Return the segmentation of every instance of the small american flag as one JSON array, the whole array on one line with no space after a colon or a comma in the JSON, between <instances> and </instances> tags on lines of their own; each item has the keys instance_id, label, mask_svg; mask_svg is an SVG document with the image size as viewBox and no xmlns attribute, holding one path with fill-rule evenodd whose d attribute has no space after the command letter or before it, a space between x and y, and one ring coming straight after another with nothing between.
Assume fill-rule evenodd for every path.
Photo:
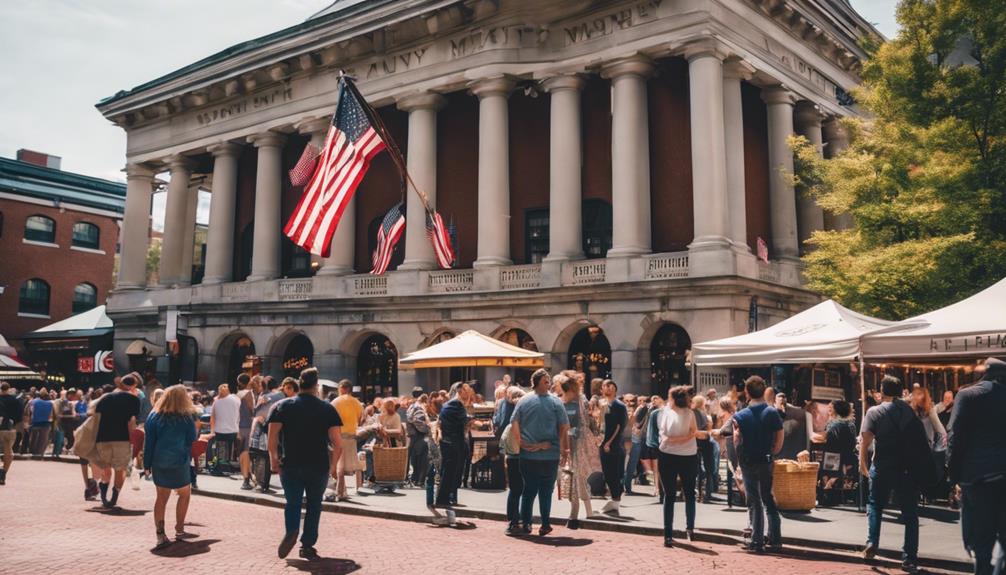
<instances>
[{"instance_id":1,"label":"small american flag","mask_svg":"<svg viewBox=\"0 0 1006 575\"><path fill-rule=\"evenodd\" d=\"M426 212L426 232L434 248L434 250L439 266L443 269L447 269L451 268L455 260L455 254L452 247L450 235L439 213L435 212Z\"/></svg>"},{"instance_id":2,"label":"small american flag","mask_svg":"<svg viewBox=\"0 0 1006 575\"><path fill-rule=\"evenodd\" d=\"M390 264L394 250L405 228L405 217L402 211L403 203L399 202L387 212L377 233L377 246L372 258L373 269L370 273L376 275L383 275Z\"/></svg>"},{"instance_id":3,"label":"small american flag","mask_svg":"<svg viewBox=\"0 0 1006 575\"><path fill-rule=\"evenodd\" d=\"M764 239L758 236L757 241L757 258L761 260L766 263L769 263L769 253L768 246Z\"/></svg>"},{"instance_id":4,"label":"small american flag","mask_svg":"<svg viewBox=\"0 0 1006 575\"><path fill-rule=\"evenodd\" d=\"M297 245L316 255L327 257L330 252L330 243L342 215L368 168L371 159L385 148L385 144L371 123L362 104L356 97L356 92L347 85L349 80L343 77L340 81L339 101L320 156L313 174L298 205L284 229L284 233Z\"/></svg>"}]
</instances>

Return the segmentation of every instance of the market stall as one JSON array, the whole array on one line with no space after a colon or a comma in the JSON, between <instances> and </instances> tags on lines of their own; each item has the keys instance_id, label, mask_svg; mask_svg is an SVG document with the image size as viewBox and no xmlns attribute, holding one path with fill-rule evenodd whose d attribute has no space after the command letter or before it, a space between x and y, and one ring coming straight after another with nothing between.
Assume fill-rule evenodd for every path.
<instances>
[{"instance_id":1,"label":"market stall","mask_svg":"<svg viewBox=\"0 0 1006 575\"><path fill-rule=\"evenodd\" d=\"M112 320L105 314L105 306L102 305L25 334L22 338L26 351L26 357L33 368L44 375L51 388L72 387L87 389L113 382L114 366L112 353L113 335L114 330Z\"/></svg>"},{"instance_id":2,"label":"market stall","mask_svg":"<svg viewBox=\"0 0 1006 575\"><path fill-rule=\"evenodd\" d=\"M7 340L0 334L0 381L7 381L16 386L31 385L37 384L42 382L42 375L33 370L26 364L18 358L16 349L8 344Z\"/></svg>"}]
</instances>

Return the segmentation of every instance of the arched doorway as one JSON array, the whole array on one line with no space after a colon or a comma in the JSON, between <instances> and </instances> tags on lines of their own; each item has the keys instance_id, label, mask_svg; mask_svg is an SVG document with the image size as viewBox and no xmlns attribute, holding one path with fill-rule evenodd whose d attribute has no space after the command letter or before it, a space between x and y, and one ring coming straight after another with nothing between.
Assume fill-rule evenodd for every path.
<instances>
[{"instance_id":1,"label":"arched doorway","mask_svg":"<svg viewBox=\"0 0 1006 575\"><path fill-rule=\"evenodd\" d=\"M691 341L687 331L679 325L669 323L660 327L652 341L650 350L651 358L651 392L665 398L669 389L677 385L687 385L690 381L690 355Z\"/></svg>"},{"instance_id":2,"label":"arched doorway","mask_svg":"<svg viewBox=\"0 0 1006 575\"><path fill-rule=\"evenodd\" d=\"M241 373L257 374L261 369L261 360L256 355L255 346L251 339L242 334L236 337L231 345L229 352L227 379L226 383L229 385L232 391L236 391L236 377Z\"/></svg>"},{"instance_id":3,"label":"arched doorway","mask_svg":"<svg viewBox=\"0 0 1006 575\"><path fill-rule=\"evenodd\" d=\"M284 377L298 377L302 370L313 365L313 345L308 337L302 334L296 334L287 344L283 355L282 368Z\"/></svg>"},{"instance_id":4,"label":"arched doorway","mask_svg":"<svg viewBox=\"0 0 1006 575\"><path fill-rule=\"evenodd\" d=\"M530 351L539 352L538 346L532 336L524 330L517 328L512 328L505 331L496 338L501 341ZM514 368L511 375L514 383L523 387L528 387L530 384L530 380L533 369Z\"/></svg>"},{"instance_id":5,"label":"arched doorway","mask_svg":"<svg viewBox=\"0 0 1006 575\"><path fill-rule=\"evenodd\" d=\"M598 326L592 325L580 330L573 338L570 344L567 365L569 369L585 373L588 382L594 378L611 378L611 349L610 344L602 329Z\"/></svg>"},{"instance_id":6,"label":"arched doorway","mask_svg":"<svg viewBox=\"0 0 1006 575\"><path fill-rule=\"evenodd\" d=\"M357 356L357 382L361 389L361 398L364 403L370 402L377 397L386 397L398 394L397 366L398 356L397 350L391 341L386 337L380 334L374 334L365 339L359 349Z\"/></svg>"}]
</instances>

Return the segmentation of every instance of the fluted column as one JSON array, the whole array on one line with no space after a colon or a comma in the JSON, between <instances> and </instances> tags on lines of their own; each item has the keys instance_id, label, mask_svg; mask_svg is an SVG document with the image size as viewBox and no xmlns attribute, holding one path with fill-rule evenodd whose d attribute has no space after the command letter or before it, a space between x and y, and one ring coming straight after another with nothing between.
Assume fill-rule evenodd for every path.
<instances>
[{"instance_id":1,"label":"fluted column","mask_svg":"<svg viewBox=\"0 0 1006 575\"><path fill-rule=\"evenodd\" d=\"M409 113L407 156L407 167L413 181L426 195L431 207L435 209L436 204L437 134L437 111L445 105L446 101L444 97L435 93L422 93L408 96L398 101L397 108ZM403 262L397 269L402 270L423 270L434 269L438 267L432 244L426 234L426 212L411 182L407 199L405 256Z\"/></svg>"},{"instance_id":2,"label":"fluted column","mask_svg":"<svg viewBox=\"0 0 1006 575\"><path fill-rule=\"evenodd\" d=\"M127 192L122 234L120 240L120 253L119 274L116 289L142 289L146 287L146 257L149 244L150 214L154 172L145 166L138 164L128 164L126 168Z\"/></svg>"},{"instance_id":3,"label":"fluted column","mask_svg":"<svg viewBox=\"0 0 1006 575\"><path fill-rule=\"evenodd\" d=\"M184 229L188 207L189 186L192 166L191 160L185 156L177 155L167 160L171 178L168 187L159 274L161 287L168 287L179 285L182 279L181 269L183 259Z\"/></svg>"},{"instance_id":4,"label":"fluted column","mask_svg":"<svg viewBox=\"0 0 1006 575\"><path fill-rule=\"evenodd\" d=\"M180 270L180 278L179 285L184 286L189 286L192 282L192 270L194 254L194 247L196 218L199 185L191 185L188 190L186 210L182 240L182 256Z\"/></svg>"},{"instance_id":5,"label":"fluted column","mask_svg":"<svg viewBox=\"0 0 1006 575\"><path fill-rule=\"evenodd\" d=\"M633 56L610 63L602 68L602 76L612 81L612 197L613 219L613 245L606 255L610 258L634 256L651 252L650 197L647 79L654 71L651 60L641 56Z\"/></svg>"},{"instance_id":6,"label":"fluted column","mask_svg":"<svg viewBox=\"0 0 1006 575\"><path fill-rule=\"evenodd\" d=\"M746 214L747 216L743 109L741 85L742 81L750 78L752 74L751 68L738 59L732 59L725 62L723 78L723 100L728 204L730 237L735 249L744 252L750 252L747 237Z\"/></svg>"},{"instance_id":7,"label":"fluted column","mask_svg":"<svg viewBox=\"0 0 1006 575\"><path fill-rule=\"evenodd\" d=\"M799 246L797 232L797 214L795 192L791 180L793 169L793 156L787 140L793 133L793 115L794 99L792 93L783 87L773 87L762 90L762 97L767 105L770 191L772 246L774 255L781 260L799 261Z\"/></svg>"},{"instance_id":8,"label":"fluted column","mask_svg":"<svg viewBox=\"0 0 1006 575\"><path fill-rule=\"evenodd\" d=\"M241 147L228 141L208 147L208 151L214 156L214 160L209 223L208 229L206 266L203 283L210 284L229 282L233 280L233 258L238 162Z\"/></svg>"},{"instance_id":9,"label":"fluted column","mask_svg":"<svg viewBox=\"0 0 1006 575\"><path fill-rule=\"evenodd\" d=\"M801 251L806 251L808 247L805 243L815 231L824 230L824 211L808 193L804 192L797 197L798 217L798 234ZM819 155L823 155L823 145L821 116L818 107L811 102L800 101L795 108L796 132L803 136L816 148Z\"/></svg>"},{"instance_id":10,"label":"fluted column","mask_svg":"<svg viewBox=\"0 0 1006 575\"><path fill-rule=\"evenodd\" d=\"M580 75L570 74L551 77L544 82L544 87L550 94L550 109L549 238L549 252L544 261L563 261L583 258L582 240L582 145L580 92L585 82Z\"/></svg>"},{"instance_id":11,"label":"fluted column","mask_svg":"<svg viewBox=\"0 0 1006 575\"><path fill-rule=\"evenodd\" d=\"M731 245L728 237L730 232L729 219L723 88L724 77L723 62L726 55L715 41L703 41L687 47L685 54L689 63L690 115L694 229L694 238L689 246L689 250L728 249Z\"/></svg>"},{"instance_id":12,"label":"fluted column","mask_svg":"<svg viewBox=\"0 0 1006 575\"><path fill-rule=\"evenodd\" d=\"M267 132L248 137L248 141L258 149L255 199L252 268L248 281L271 279L278 277L280 273L280 245L282 229L281 208L282 148L286 138L282 135L274 132Z\"/></svg>"},{"instance_id":13,"label":"fluted column","mask_svg":"<svg viewBox=\"0 0 1006 575\"><path fill-rule=\"evenodd\" d=\"M515 85L514 78L507 76L479 80L471 85L471 92L479 98L478 210L478 230L477 257L473 267L512 265L509 251L510 212L509 207L509 162L508 97Z\"/></svg>"},{"instance_id":14,"label":"fluted column","mask_svg":"<svg viewBox=\"0 0 1006 575\"><path fill-rule=\"evenodd\" d=\"M839 117L832 117L823 124L822 129L825 141L824 152L825 157L829 159L836 157L848 148L849 144L848 134ZM824 212L825 228L831 230L842 230L851 228L853 224L852 214L846 212L835 214Z\"/></svg>"}]
</instances>

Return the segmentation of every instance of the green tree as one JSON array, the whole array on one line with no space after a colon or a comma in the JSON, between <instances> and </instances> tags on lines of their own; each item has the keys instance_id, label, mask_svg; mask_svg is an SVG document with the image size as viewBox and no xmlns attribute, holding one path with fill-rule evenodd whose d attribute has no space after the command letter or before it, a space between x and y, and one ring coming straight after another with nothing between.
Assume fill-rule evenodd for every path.
<instances>
[{"instance_id":1,"label":"green tree","mask_svg":"<svg viewBox=\"0 0 1006 575\"><path fill-rule=\"evenodd\" d=\"M847 120L852 145L843 154L823 161L805 139L793 138L796 183L801 193L812 194L827 211L852 214L856 225L850 230L817 232L809 241L814 249L805 256L807 286L864 313L896 320L944 306L985 288L1006 275L1006 33L1006 13L1001 0L902 0L896 13L902 29L894 40L868 47L870 54L862 69L863 84L855 98L870 115L868 121Z\"/></svg>"}]
</instances>

